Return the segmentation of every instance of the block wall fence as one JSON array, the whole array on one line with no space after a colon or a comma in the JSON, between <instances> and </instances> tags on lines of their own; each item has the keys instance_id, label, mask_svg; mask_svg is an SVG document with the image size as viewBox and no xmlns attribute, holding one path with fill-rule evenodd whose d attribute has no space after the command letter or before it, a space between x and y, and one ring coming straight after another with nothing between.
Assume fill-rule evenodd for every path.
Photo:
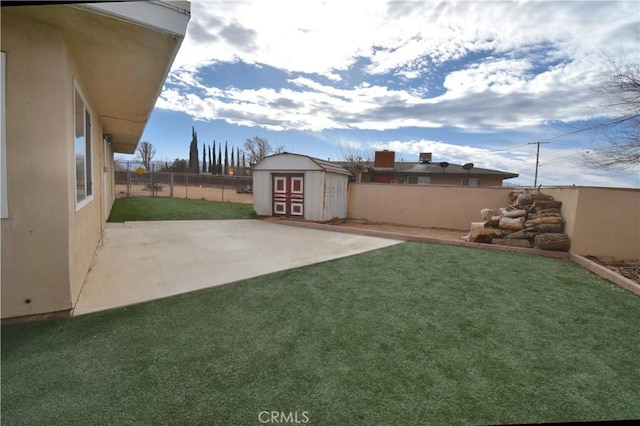
<instances>
[{"instance_id":1,"label":"block wall fence","mask_svg":"<svg viewBox=\"0 0 640 426\"><path fill-rule=\"evenodd\" d=\"M352 219L365 219L371 222L376 222L410 226L468 231L471 222L481 221L480 210L484 208L498 209L507 205L509 191L527 189L523 187L462 187L427 185L406 185L371 183L350 183L348 190L348 217ZM549 187L540 190L563 202L562 212L565 222L565 231L571 239L571 252L579 255L608 256L629 260L640 260L640 190L634 189L590 187Z\"/></svg>"}]
</instances>

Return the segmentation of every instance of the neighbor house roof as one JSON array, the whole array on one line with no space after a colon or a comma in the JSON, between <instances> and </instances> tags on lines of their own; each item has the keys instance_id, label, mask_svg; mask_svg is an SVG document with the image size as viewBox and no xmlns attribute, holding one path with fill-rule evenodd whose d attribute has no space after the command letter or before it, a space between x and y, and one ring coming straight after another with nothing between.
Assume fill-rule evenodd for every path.
<instances>
[{"instance_id":1,"label":"neighbor house roof","mask_svg":"<svg viewBox=\"0 0 640 426\"><path fill-rule=\"evenodd\" d=\"M515 178L520 174L483 168L473 167L469 170L464 169L462 165L450 164L445 168L441 167L440 163L400 162L396 162L393 171L374 171L378 173L411 174L418 174L423 175L428 174L432 175L437 174L470 175L498 176L504 179Z\"/></svg>"},{"instance_id":2,"label":"neighbor house roof","mask_svg":"<svg viewBox=\"0 0 640 426\"><path fill-rule=\"evenodd\" d=\"M373 166L373 161L368 161L366 165L365 169L376 174L384 174L423 175L434 175L438 174L461 175L488 176L498 176L504 179L516 178L520 174L489 169L474 167L469 170L464 169L462 165L453 164L449 164L445 171L438 162L423 163L419 162L396 162L393 169L376 170ZM331 163L347 169L351 163L343 161L337 161Z\"/></svg>"},{"instance_id":3,"label":"neighbor house roof","mask_svg":"<svg viewBox=\"0 0 640 426\"><path fill-rule=\"evenodd\" d=\"M14 2L8 7L3 3L2 13L25 18L58 28L65 33L70 54L74 57L85 93L90 99L93 112L103 126L104 132L112 135L112 147L115 152L134 153L136 148L186 32L187 25L190 18L190 3L186 1L164 1L144 2L130 2L34 5L38 2L21 3Z\"/></svg>"}]
</instances>

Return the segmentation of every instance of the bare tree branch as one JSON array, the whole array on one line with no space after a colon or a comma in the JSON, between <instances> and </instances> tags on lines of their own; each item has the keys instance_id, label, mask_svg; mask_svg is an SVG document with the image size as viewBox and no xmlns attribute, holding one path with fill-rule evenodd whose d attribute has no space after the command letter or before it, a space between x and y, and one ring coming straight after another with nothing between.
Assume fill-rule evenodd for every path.
<instances>
[{"instance_id":1,"label":"bare tree branch","mask_svg":"<svg viewBox=\"0 0 640 426\"><path fill-rule=\"evenodd\" d=\"M254 165L267 156L276 153L280 153L284 152L284 146L279 146L274 150L270 144L267 139L256 136L246 140L244 144L244 148L248 155L250 165Z\"/></svg>"},{"instance_id":2,"label":"bare tree branch","mask_svg":"<svg viewBox=\"0 0 640 426\"><path fill-rule=\"evenodd\" d=\"M345 168L360 182L361 173L373 165L372 155L367 150L343 143L342 142L339 146L341 159L346 163Z\"/></svg>"},{"instance_id":3,"label":"bare tree branch","mask_svg":"<svg viewBox=\"0 0 640 426\"><path fill-rule=\"evenodd\" d=\"M139 144L136 149L136 152L140 158L140 160L143 164L146 170L151 170L151 161L156 154L156 150L150 142L144 141Z\"/></svg>"},{"instance_id":4,"label":"bare tree branch","mask_svg":"<svg viewBox=\"0 0 640 426\"><path fill-rule=\"evenodd\" d=\"M627 59L615 60L608 57L609 63L608 68L599 84L592 89L595 94L599 96L599 106L609 111L609 118L597 121L593 127L594 137L589 150L582 155L581 163L591 168L622 170L637 167L640 163L640 65L637 61Z\"/></svg>"}]
</instances>

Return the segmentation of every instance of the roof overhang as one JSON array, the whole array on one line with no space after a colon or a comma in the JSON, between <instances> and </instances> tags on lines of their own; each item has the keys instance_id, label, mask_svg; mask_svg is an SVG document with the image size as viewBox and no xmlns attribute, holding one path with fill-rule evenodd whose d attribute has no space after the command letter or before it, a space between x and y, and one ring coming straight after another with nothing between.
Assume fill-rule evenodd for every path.
<instances>
[{"instance_id":1,"label":"roof overhang","mask_svg":"<svg viewBox=\"0 0 640 426\"><path fill-rule=\"evenodd\" d=\"M134 153L138 143L184 37L190 17L190 3L186 1L157 1L147 2L92 3L56 5L3 7L2 13L16 15L59 28L65 33L70 53L76 64L84 92L88 96L94 115L102 125L104 133L112 135L112 146L115 152Z\"/></svg>"}]
</instances>

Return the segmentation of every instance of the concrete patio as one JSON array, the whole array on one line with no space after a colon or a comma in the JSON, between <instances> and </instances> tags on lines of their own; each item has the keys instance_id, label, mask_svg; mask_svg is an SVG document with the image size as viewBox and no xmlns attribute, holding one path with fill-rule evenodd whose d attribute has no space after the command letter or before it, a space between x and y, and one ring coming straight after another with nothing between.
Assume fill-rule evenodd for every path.
<instances>
[{"instance_id":1,"label":"concrete patio","mask_svg":"<svg viewBox=\"0 0 640 426\"><path fill-rule=\"evenodd\" d=\"M72 315L80 315L120 307L221 285L269 273L303 266L390 246L402 242L397 240L286 226L255 220L226 220L222 221L169 221L108 223L103 243L98 249L91 268L81 290Z\"/></svg>"}]
</instances>

